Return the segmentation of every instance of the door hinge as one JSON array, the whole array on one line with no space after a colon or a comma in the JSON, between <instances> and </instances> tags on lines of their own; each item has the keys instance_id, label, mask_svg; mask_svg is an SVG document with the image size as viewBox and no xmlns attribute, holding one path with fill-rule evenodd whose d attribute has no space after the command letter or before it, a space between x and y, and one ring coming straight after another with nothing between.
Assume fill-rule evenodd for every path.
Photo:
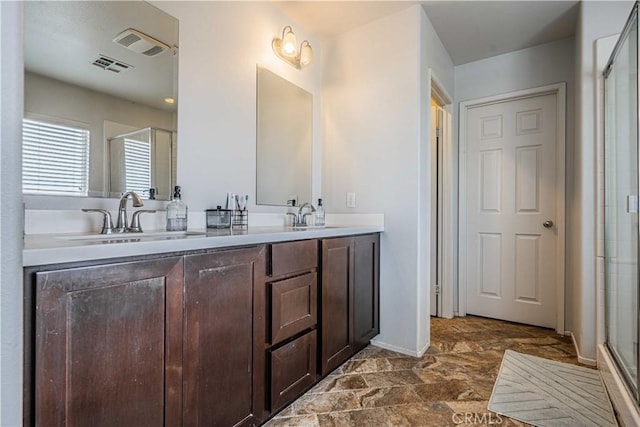
<instances>
[{"instance_id":1,"label":"door hinge","mask_svg":"<svg viewBox=\"0 0 640 427\"><path fill-rule=\"evenodd\" d=\"M442 130L440 129L442 128L436 128L436 137L439 138L441 137Z\"/></svg>"},{"instance_id":2,"label":"door hinge","mask_svg":"<svg viewBox=\"0 0 640 427\"><path fill-rule=\"evenodd\" d=\"M436 295L440 295L441 291L441 286L438 284L436 284L435 287L435 293Z\"/></svg>"}]
</instances>

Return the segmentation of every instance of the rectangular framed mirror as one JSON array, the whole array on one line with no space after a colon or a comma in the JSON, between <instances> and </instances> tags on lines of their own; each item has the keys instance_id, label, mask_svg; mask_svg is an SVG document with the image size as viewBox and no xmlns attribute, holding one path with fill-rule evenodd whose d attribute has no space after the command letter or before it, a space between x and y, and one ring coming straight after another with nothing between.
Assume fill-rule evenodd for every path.
<instances>
[{"instance_id":1,"label":"rectangular framed mirror","mask_svg":"<svg viewBox=\"0 0 640 427\"><path fill-rule=\"evenodd\" d=\"M305 202L311 202L312 182L313 98L312 94L286 80L263 67L257 66L257 130L256 203L260 205L286 206L294 199L296 205Z\"/></svg>"}]
</instances>

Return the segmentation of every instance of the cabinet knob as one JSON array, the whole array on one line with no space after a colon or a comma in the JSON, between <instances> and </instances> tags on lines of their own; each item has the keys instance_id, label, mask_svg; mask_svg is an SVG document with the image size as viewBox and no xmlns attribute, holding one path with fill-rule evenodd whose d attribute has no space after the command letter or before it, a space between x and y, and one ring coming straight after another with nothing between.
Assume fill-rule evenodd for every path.
<instances>
[{"instance_id":1,"label":"cabinet knob","mask_svg":"<svg viewBox=\"0 0 640 427\"><path fill-rule=\"evenodd\" d=\"M554 223L552 220L545 220L542 225L546 228L550 228L553 227Z\"/></svg>"}]
</instances>

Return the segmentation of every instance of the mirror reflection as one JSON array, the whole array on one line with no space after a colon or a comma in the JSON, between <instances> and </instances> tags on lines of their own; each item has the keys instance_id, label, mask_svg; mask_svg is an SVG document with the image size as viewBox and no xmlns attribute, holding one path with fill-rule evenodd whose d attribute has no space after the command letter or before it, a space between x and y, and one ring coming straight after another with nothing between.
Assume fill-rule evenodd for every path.
<instances>
[{"instance_id":1,"label":"mirror reflection","mask_svg":"<svg viewBox=\"0 0 640 427\"><path fill-rule=\"evenodd\" d=\"M311 201L312 174L312 119L313 99L310 93L262 67L257 67L257 187L256 202L261 205L287 205L292 199L297 204Z\"/></svg>"},{"instance_id":2,"label":"mirror reflection","mask_svg":"<svg viewBox=\"0 0 640 427\"><path fill-rule=\"evenodd\" d=\"M149 188L157 188L156 199L169 199L175 178L175 163L177 111L177 68L178 20L144 1L71 1L67 2L31 1L24 3L25 35L25 116L37 131L23 136L23 175L30 180L23 183L23 191L28 194L103 197L118 197L121 191L131 190L149 195ZM120 174L126 171L124 165L142 161L139 157L128 159L123 138L117 143L117 137L135 135L130 141L146 141L148 164L143 166L149 175L140 181ZM110 148L119 144L122 149L118 155ZM150 185L146 188L138 188L147 177ZM86 135L85 141L78 142L78 135ZM67 175L73 175L74 182L67 182ZM135 182L136 188L128 188L130 182Z\"/></svg>"},{"instance_id":3,"label":"mirror reflection","mask_svg":"<svg viewBox=\"0 0 640 427\"><path fill-rule=\"evenodd\" d=\"M172 195L168 193L175 178L172 174L173 169L172 152L172 132L167 130L152 128L147 128L108 139L110 166L110 197L119 197L123 192L134 191L143 198L166 200Z\"/></svg>"}]
</instances>

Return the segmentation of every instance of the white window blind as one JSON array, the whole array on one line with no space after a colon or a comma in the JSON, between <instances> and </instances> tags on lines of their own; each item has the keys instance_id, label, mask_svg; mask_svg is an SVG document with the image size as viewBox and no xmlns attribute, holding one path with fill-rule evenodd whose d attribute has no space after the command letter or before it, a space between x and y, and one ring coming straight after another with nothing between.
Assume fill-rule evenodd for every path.
<instances>
[{"instance_id":1,"label":"white window blind","mask_svg":"<svg viewBox=\"0 0 640 427\"><path fill-rule=\"evenodd\" d=\"M142 195L144 191L148 191L151 186L151 146L149 142L125 138L124 144L125 156L125 171L126 187L127 191L133 191Z\"/></svg>"},{"instance_id":2,"label":"white window blind","mask_svg":"<svg viewBox=\"0 0 640 427\"><path fill-rule=\"evenodd\" d=\"M33 194L49 194L86 196L88 192L88 170L90 131L89 130L29 119L23 119L23 192Z\"/></svg>"}]
</instances>

